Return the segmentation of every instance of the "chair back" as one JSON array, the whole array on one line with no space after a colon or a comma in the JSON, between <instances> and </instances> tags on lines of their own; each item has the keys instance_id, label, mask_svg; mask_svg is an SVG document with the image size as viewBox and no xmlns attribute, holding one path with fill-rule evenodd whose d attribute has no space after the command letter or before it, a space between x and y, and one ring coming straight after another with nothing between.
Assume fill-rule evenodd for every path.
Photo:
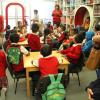
<instances>
[{"instance_id":1,"label":"chair back","mask_svg":"<svg viewBox=\"0 0 100 100\"><path fill-rule=\"evenodd\" d=\"M84 65L85 58L83 52L82 52L80 57L78 61L77 67L79 68L79 71L81 71Z\"/></svg>"}]
</instances>

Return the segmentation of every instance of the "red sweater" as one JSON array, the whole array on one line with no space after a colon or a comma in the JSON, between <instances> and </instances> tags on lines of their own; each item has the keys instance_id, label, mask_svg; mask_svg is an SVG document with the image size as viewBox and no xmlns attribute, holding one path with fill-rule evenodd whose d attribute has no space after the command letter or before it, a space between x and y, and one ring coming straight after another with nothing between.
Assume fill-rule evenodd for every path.
<instances>
[{"instance_id":1,"label":"red sweater","mask_svg":"<svg viewBox=\"0 0 100 100\"><path fill-rule=\"evenodd\" d=\"M73 46L65 50L62 50L61 53L66 55L69 61L74 64L77 64L79 59L82 52L82 48L80 44L75 45L77 46Z\"/></svg>"},{"instance_id":2,"label":"red sweater","mask_svg":"<svg viewBox=\"0 0 100 100\"><path fill-rule=\"evenodd\" d=\"M40 50L41 48L40 39L37 35L33 34L28 34L27 38L28 36L28 43L31 48L32 51Z\"/></svg>"},{"instance_id":3,"label":"red sweater","mask_svg":"<svg viewBox=\"0 0 100 100\"><path fill-rule=\"evenodd\" d=\"M57 74L58 72L58 67L59 63L57 58L52 56L53 57L44 58L40 58L39 61L39 67L41 74L41 76L45 76L49 74Z\"/></svg>"},{"instance_id":4,"label":"red sweater","mask_svg":"<svg viewBox=\"0 0 100 100\"><path fill-rule=\"evenodd\" d=\"M61 10L54 10L52 14L53 18L53 22L61 22L62 12Z\"/></svg>"},{"instance_id":5,"label":"red sweater","mask_svg":"<svg viewBox=\"0 0 100 100\"><path fill-rule=\"evenodd\" d=\"M6 69L7 65L6 61L6 57L5 53L1 50L0 51L0 77L2 77L6 76Z\"/></svg>"}]
</instances>

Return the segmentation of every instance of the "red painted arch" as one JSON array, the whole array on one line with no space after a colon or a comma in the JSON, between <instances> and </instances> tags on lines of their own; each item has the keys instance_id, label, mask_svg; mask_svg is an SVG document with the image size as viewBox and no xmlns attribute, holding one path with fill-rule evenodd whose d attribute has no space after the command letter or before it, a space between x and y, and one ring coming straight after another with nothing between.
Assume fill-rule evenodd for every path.
<instances>
[{"instance_id":1,"label":"red painted arch","mask_svg":"<svg viewBox=\"0 0 100 100\"><path fill-rule=\"evenodd\" d=\"M15 5L16 7L16 5L21 7L22 9L22 22L24 25L24 15L25 17L24 9L23 5L19 3L9 3L6 7L6 27L8 24L8 8L11 6Z\"/></svg>"},{"instance_id":2,"label":"red painted arch","mask_svg":"<svg viewBox=\"0 0 100 100\"><path fill-rule=\"evenodd\" d=\"M88 10L84 7L80 7L77 11L75 17L75 26L79 25L80 26L83 24L84 18L85 15Z\"/></svg>"}]
</instances>

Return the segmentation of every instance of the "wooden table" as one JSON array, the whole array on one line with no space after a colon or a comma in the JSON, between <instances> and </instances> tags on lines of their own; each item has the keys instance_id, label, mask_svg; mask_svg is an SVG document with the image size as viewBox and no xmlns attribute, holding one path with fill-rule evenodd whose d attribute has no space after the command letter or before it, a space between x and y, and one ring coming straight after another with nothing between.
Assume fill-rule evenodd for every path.
<instances>
[{"instance_id":1,"label":"wooden table","mask_svg":"<svg viewBox=\"0 0 100 100\"><path fill-rule=\"evenodd\" d=\"M31 61L34 60L35 60L39 59L41 55L40 56L40 52L30 52L30 55L29 56L23 55L24 67L25 69L26 67L26 79L27 83L26 81L27 89L27 96L30 96L30 81L29 72L34 71L39 71L39 68L33 65L32 65ZM52 55L56 56L56 57L61 59L60 66L59 64L59 69L65 69L65 74L67 74L68 68L69 67L67 67L69 63L61 54L56 52L57 51L53 51Z\"/></svg>"}]
</instances>

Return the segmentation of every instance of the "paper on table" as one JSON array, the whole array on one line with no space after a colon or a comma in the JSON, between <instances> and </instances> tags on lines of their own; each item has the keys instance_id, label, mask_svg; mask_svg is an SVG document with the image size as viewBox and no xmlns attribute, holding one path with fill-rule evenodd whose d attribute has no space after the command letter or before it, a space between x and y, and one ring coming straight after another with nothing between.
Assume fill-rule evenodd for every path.
<instances>
[{"instance_id":1,"label":"paper on table","mask_svg":"<svg viewBox=\"0 0 100 100\"><path fill-rule=\"evenodd\" d=\"M38 60L32 60L31 64L32 62L32 66L33 65L37 67L39 67L38 62Z\"/></svg>"}]
</instances>

